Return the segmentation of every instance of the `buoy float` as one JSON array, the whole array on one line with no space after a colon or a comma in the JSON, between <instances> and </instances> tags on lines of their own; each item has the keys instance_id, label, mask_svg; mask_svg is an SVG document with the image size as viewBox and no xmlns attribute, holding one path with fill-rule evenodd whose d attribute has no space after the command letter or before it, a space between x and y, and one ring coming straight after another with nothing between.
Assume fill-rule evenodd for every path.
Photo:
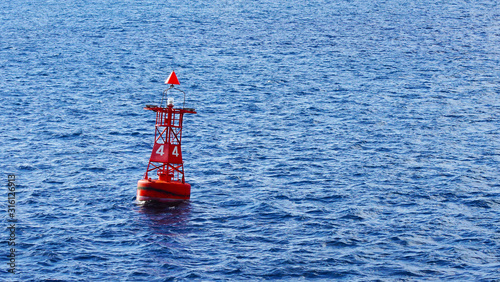
<instances>
[{"instance_id":1,"label":"buoy float","mask_svg":"<svg viewBox=\"0 0 500 282\"><path fill-rule=\"evenodd\" d=\"M181 144L183 115L187 113L192 114L197 114L194 109L184 107L185 103L185 92L179 89L174 88L174 84L180 85L174 70L164 84L170 84L170 88L164 91L162 99L159 106L153 105L147 105L144 109L156 112L155 137L152 152L149 161L148 166L143 178L138 181L137 192L137 201L179 202L178 201L190 200L191 189L191 185L185 182L183 162L181 148ZM182 108L174 108L173 98L167 97L167 92L172 89L179 91L184 94L184 103ZM155 171L159 179L153 179L149 176Z\"/></svg>"}]
</instances>

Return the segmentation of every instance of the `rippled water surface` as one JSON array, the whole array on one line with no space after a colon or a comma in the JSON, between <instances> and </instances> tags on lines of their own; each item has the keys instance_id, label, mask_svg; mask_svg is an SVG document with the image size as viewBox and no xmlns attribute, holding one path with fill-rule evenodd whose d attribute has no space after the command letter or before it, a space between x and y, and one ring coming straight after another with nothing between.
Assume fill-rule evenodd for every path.
<instances>
[{"instance_id":1,"label":"rippled water surface","mask_svg":"<svg viewBox=\"0 0 500 282\"><path fill-rule=\"evenodd\" d=\"M0 3L0 168L3 188L2 210L7 210L7 174L15 173L17 186L16 275L7 272L8 244L2 244L0 279L16 281L69 280L128 281L199 280L321 279L328 280L498 280L500 265L500 7L497 1L294 1L14 1ZM185 116L183 142L186 179L192 186L192 200L177 206L139 206L135 201L136 185L146 168L153 142L154 116L143 105L157 102L166 86L162 82L174 69L187 96L186 106L196 108L198 114ZM8 238L7 211L3 214L2 238Z\"/></svg>"}]
</instances>

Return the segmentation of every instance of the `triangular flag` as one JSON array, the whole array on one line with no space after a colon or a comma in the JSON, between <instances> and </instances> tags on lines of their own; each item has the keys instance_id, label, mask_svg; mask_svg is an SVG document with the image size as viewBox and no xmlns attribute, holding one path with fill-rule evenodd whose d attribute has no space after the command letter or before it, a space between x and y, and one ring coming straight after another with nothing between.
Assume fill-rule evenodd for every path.
<instances>
[{"instance_id":1,"label":"triangular flag","mask_svg":"<svg viewBox=\"0 0 500 282\"><path fill-rule=\"evenodd\" d=\"M174 71L172 71L172 72L165 82L165 84L173 84L180 85L179 81Z\"/></svg>"}]
</instances>

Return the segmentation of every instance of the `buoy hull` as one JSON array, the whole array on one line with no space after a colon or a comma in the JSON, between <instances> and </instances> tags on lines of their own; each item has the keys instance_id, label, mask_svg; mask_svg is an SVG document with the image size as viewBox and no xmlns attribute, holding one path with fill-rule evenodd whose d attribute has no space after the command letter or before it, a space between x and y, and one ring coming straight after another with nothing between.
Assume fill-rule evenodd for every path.
<instances>
[{"instance_id":1,"label":"buoy hull","mask_svg":"<svg viewBox=\"0 0 500 282\"><path fill-rule=\"evenodd\" d=\"M189 200L190 198L191 185L187 183L183 183L176 181L166 181L154 179L143 179L138 181L137 194L137 201L146 201L169 202L175 202Z\"/></svg>"}]
</instances>

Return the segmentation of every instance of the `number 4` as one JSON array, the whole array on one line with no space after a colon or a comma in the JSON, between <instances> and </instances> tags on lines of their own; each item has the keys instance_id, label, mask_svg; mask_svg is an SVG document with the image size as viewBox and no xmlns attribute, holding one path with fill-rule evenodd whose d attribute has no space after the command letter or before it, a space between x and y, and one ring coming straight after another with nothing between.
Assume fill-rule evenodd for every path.
<instances>
[{"instance_id":1,"label":"number 4","mask_svg":"<svg viewBox=\"0 0 500 282\"><path fill-rule=\"evenodd\" d=\"M177 157L179 156L178 147L179 146L174 146L174 148L172 152L172 156L173 155Z\"/></svg>"},{"instance_id":2,"label":"number 4","mask_svg":"<svg viewBox=\"0 0 500 282\"><path fill-rule=\"evenodd\" d=\"M162 156L164 155L164 145L161 145L156 152L156 154L160 154L158 155Z\"/></svg>"}]
</instances>

